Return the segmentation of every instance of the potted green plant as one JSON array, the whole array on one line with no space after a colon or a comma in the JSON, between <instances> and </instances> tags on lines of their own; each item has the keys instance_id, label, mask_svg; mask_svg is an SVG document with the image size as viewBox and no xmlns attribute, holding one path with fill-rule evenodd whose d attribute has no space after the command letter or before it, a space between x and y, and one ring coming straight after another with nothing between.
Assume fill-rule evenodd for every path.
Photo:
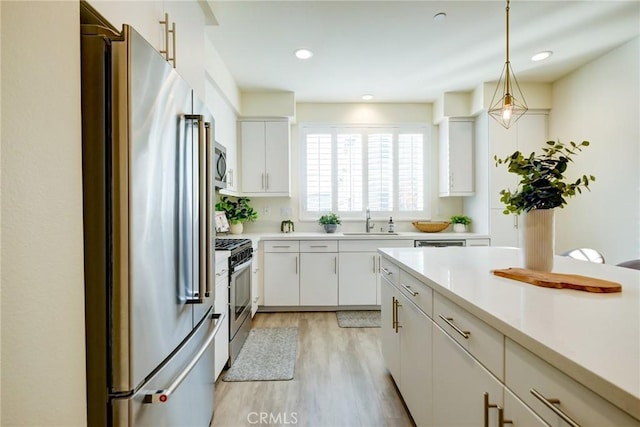
<instances>
[{"instance_id":1,"label":"potted green plant","mask_svg":"<svg viewBox=\"0 0 640 427\"><path fill-rule=\"evenodd\" d=\"M467 231L467 227L471 222L471 218L467 216L463 215L455 215L451 217L451 221L453 224L453 228L454 232L465 232Z\"/></svg>"},{"instance_id":2,"label":"potted green plant","mask_svg":"<svg viewBox=\"0 0 640 427\"><path fill-rule=\"evenodd\" d=\"M221 195L218 203L216 203L215 208L218 211L224 211L230 224L230 234L241 234L243 230L243 223L248 221L251 222L255 221L258 217L257 212L249 205L250 199L245 197L239 197L235 201L228 197L229 196Z\"/></svg>"},{"instance_id":3,"label":"potted green plant","mask_svg":"<svg viewBox=\"0 0 640 427\"><path fill-rule=\"evenodd\" d=\"M332 212L321 216L318 221L324 228L326 233L333 233L337 230L337 225L341 224L341 221L338 215Z\"/></svg>"},{"instance_id":4,"label":"potted green plant","mask_svg":"<svg viewBox=\"0 0 640 427\"><path fill-rule=\"evenodd\" d=\"M519 150L504 158L493 157L497 165L506 164L509 172L519 175L519 181L515 190L505 189L500 191L501 200L505 205L504 214L523 214L522 241L525 268L543 271L551 271L553 265L554 243L554 208L558 207L563 208L569 198L581 193L583 188L590 190L589 184L595 180L594 175L583 175L574 181L568 181L564 174L573 157L591 144L586 140L578 144L571 140L567 146L559 141L548 141L540 154L531 153L527 158Z\"/></svg>"}]
</instances>

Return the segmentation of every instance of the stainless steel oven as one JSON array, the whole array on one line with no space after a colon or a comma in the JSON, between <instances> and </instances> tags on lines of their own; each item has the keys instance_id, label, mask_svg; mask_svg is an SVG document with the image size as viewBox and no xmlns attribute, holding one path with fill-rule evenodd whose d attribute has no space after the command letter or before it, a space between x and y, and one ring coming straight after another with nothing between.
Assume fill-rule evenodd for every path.
<instances>
[{"instance_id":1,"label":"stainless steel oven","mask_svg":"<svg viewBox=\"0 0 640 427\"><path fill-rule=\"evenodd\" d=\"M251 326L251 287L252 273L251 268L253 253L251 239L216 239L216 250L230 250L229 265L229 359L229 366L232 365L248 336Z\"/></svg>"}]
</instances>

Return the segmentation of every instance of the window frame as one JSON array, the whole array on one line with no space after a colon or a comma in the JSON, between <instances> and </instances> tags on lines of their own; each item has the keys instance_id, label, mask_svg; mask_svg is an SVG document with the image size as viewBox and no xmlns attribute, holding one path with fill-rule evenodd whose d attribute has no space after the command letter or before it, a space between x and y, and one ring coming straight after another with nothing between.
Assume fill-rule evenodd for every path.
<instances>
[{"instance_id":1,"label":"window frame","mask_svg":"<svg viewBox=\"0 0 640 427\"><path fill-rule=\"evenodd\" d=\"M391 216L396 220L404 220L429 219L431 211L431 201L430 197L435 165L432 160L432 125L428 123L378 124L343 124L329 123L325 124L311 123L300 123L298 127L299 166L298 180L300 221L317 221L318 217L329 211L306 211L307 191L307 166L306 162L307 148L306 135L312 133L331 134L332 153L332 194L331 199L332 211L338 214L343 221L362 221L365 216L369 196L368 179L368 135L374 133L393 132L392 142L393 206L393 211L377 211L371 210L371 217L377 219L387 219ZM363 205L361 211L337 211L337 202L336 157L337 133L360 132L363 136L362 160L363 174L363 184L362 195ZM423 211L399 211L399 181L398 148L399 134L414 134L419 133L423 135Z\"/></svg>"}]
</instances>

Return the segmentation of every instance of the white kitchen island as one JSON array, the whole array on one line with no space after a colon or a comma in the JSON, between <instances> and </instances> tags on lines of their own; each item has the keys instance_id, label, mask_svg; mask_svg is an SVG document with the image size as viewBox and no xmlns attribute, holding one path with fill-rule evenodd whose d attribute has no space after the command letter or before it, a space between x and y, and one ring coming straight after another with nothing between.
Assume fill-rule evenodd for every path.
<instances>
[{"instance_id":1,"label":"white kitchen island","mask_svg":"<svg viewBox=\"0 0 640 427\"><path fill-rule=\"evenodd\" d=\"M488 416L489 425L496 425L498 407L506 418L515 418L514 425L565 425L598 426L640 425L640 271L556 257L553 272L578 274L619 282L622 286L622 293L600 294L571 290L550 289L495 276L490 271L497 269L522 266L519 249L490 247L461 248L408 248L380 249L385 291L389 301L382 300L383 319L382 338L383 353L388 366L414 418L411 402L417 392L432 397L433 414L415 420L418 425L482 425L482 420L446 419L452 414L478 411L477 417ZM418 319L416 312L429 324L432 338L423 348L423 360L432 367L431 371L420 366L403 367L402 363L412 363L410 355L402 354L403 339L411 344L423 336L406 337L408 318ZM438 396L447 394L446 388L461 384L452 396L460 396L456 403L438 402ZM477 378L479 395L469 396L469 408L465 408L464 392L474 390L473 378ZM490 390L488 409L483 408L483 393ZM412 376L424 379L416 386L409 386ZM458 381L457 376L466 369L471 372Z\"/></svg>"}]
</instances>

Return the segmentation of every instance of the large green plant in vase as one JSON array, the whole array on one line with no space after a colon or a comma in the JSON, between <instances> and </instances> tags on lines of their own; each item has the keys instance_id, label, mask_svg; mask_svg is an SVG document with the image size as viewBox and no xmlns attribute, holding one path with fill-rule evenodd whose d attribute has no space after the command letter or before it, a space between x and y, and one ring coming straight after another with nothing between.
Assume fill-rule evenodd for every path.
<instances>
[{"instance_id":1,"label":"large green plant in vase","mask_svg":"<svg viewBox=\"0 0 640 427\"><path fill-rule=\"evenodd\" d=\"M584 148L589 146L588 140L577 143L572 141L567 145L557 141L548 141L540 154L532 153L527 157L518 151L504 158L493 156L497 166L505 164L510 172L519 175L519 181L515 190L504 189L500 191L501 200L505 205L504 214L522 214L521 228L524 268L541 271L551 271L553 267L554 243L554 208L558 207L563 208L567 203L567 199L581 193L583 188L589 190L589 184L596 179L593 175L583 175L574 181L568 181L565 175L568 165L573 162L572 158Z\"/></svg>"}]
</instances>

